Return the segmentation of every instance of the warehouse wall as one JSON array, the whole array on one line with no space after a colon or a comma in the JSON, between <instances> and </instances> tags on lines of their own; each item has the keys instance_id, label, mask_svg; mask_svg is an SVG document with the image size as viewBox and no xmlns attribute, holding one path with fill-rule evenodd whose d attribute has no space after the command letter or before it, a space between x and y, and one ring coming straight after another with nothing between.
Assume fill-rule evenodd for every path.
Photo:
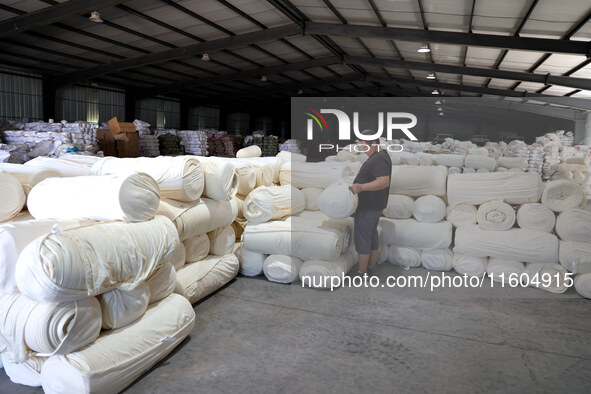
<instances>
[{"instance_id":1,"label":"warehouse wall","mask_svg":"<svg viewBox=\"0 0 591 394\"><path fill-rule=\"evenodd\" d=\"M9 120L16 120L21 121L24 117L31 121L37 121L43 119L42 79L38 76L19 73L8 73L0 72L0 124L4 124Z\"/></svg>"},{"instance_id":2,"label":"warehouse wall","mask_svg":"<svg viewBox=\"0 0 591 394\"><path fill-rule=\"evenodd\" d=\"M125 115L125 95L124 91L109 89L96 88L79 86L70 86L61 88L56 91L56 117L58 121L64 119L70 121L82 120L91 123L103 123L115 116L122 120Z\"/></svg>"}]
</instances>

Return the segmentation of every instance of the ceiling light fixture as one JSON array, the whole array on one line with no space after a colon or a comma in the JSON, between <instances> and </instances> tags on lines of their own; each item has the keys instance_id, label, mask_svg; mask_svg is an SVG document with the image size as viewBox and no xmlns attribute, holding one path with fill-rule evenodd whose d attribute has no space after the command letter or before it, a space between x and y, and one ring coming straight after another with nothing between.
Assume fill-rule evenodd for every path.
<instances>
[{"instance_id":1,"label":"ceiling light fixture","mask_svg":"<svg viewBox=\"0 0 591 394\"><path fill-rule=\"evenodd\" d=\"M438 107L437 110L438 111L443 111L442 107Z\"/></svg>"},{"instance_id":2,"label":"ceiling light fixture","mask_svg":"<svg viewBox=\"0 0 591 394\"><path fill-rule=\"evenodd\" d=\"M434 104L437 105L441 105L441 101L439 100L437 100L437 102L436 100Z\"/></svg>"},{"instance_id":3,"label":"ceiling light fixture","mask_svg":"<svg viewBox=\"0 0 591 394\"><path fill-rule=\"evenodd\" d=\"M436 89L435 89L430 93L433 95L438 95L440 94L438 90Z\"/></svg>"},{"instance_id":4,"label":"ceiling light fixture","mask_svg":"<svg viewBox=\"0 0 591 394\"><path fill-rule=\"evenodd\" d=\"M303 94L303 90L301 89L300 88L297 92L298 95L302 95Z\"/></svg>"},{"instance_id":5,"label":"ceiling light fixture","mask_svg":"<svg viewBox=\"0 0 591 394\"><path fill-rule=\"evenodd\" d=\"M268 80L266 75L262 75L260 79L261 82L267 82L267 80Z\"/></svg>"},{"instance_id":6,"label":"ceiling light fixture","mask_svg":"<svg viewBox=\"0 0 591 394\"><path fill-rule=\"evenodd\" d=\"M430 80L432 80L436 79L436 77L434 73L429 73L426 78Z\"/></svg>"},{"instance_id":7,"label":"ceiling light fixture","mask_svg":"<svg viewBox=\"0 0 591 394\"><path fill-rule=\"evenodd\" d=\"M100 13L97 11L92 11L90 16L88 19L93 22L101 23L104 22L102 18L101 20Z\"/></svg>"},{"instance_id":8,"label":"ceiling light fixture","mask_svg":"<svg viewBox=\"0 0 591 394\"><path fill-rule=\"evenodd\" d=\"M444 116L444 114L445 113L441 112L440 111L439 116Z\"/></svg>"},{"instance_id":9,"label":"ceiling light fixture","mask_svg":"<svg viewBox=\"0 0 591 394\"><path fill-rule=\"evenodd\" d=\"M428 44L422 44L417 51L420 53L427 53L431 51Z\"/></svg>"},{"instance_id":10,"label":"ceiling light fixture","mask_svg":"<svg viewBox=\"0 0 591 394\"><path fill-rule=\"evenodd\" d=\"M210 58L208 54L206 53L205 52L202 56L201 60L204 61L210 61Z\"/></svg>"}]
</instances>

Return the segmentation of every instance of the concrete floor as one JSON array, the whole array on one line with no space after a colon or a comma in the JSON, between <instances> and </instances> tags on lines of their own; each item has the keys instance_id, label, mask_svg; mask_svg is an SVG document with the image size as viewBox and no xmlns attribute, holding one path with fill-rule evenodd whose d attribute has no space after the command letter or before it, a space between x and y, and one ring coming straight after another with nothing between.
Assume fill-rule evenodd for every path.
<instances>
[{"instance_id":1,"label":"concrete floor","mask_svg":"<svg viewBox=\"0 0 591 394\"><path fill-rule=\"evenodd\" d=\"M219 392L264 393L320 392L325 393L373 392L520 393L557 392L588 393L591 381L591 300L581 299L571 288L564 294L552 294L534 288L503 289L485 284L482 288L465 290L450 289L431 294L428 289L342 288L333 292L304 289L298 284L281 285L258 278L239 277L226 287L195 306L197 321L191 336L173 353L127 389L125 393L215 393ZM0 393L37 393L42 391L12 384L2 371L0 375ZM403 270L386 264L378 269L381 278L391 275L426 274L424 269Z\"/></svg>"}]
</instances>

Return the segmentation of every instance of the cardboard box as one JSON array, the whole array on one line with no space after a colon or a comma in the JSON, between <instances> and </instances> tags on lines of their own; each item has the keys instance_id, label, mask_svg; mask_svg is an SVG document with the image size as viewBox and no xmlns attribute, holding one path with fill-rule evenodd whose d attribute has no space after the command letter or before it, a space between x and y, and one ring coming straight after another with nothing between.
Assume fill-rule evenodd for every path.
<instances>
[{"instance_id":1,"label":"cardboard box","mask_svg":"<svg viewBox=\"0 0 591 394\"><path fill-rule=\"evenodd\" d=\"M119 122L116 117L114 117L107 122L109 127L110 133L114 136L115 136L121 133L135 133L136 131L135 125L133 123Z\"/></svg>"}]
</instances>

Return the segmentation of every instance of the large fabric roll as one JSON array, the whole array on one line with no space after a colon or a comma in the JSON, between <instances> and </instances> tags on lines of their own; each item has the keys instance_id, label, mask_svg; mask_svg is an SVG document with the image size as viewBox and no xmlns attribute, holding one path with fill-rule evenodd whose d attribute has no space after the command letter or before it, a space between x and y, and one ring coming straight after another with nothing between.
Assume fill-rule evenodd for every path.
<instances>
[{"instance_id":1,"label":"large fabric roll","mask_svg":"<svg viewBox=\"0 0 591 394\"><path fill-rule=\"evenodd\" d=\"M546 184L541 199L543 204L553 211L558 212L562 212L566 210L577 208L584 202L584 194L582 188L575 182L567 180L555 180L557 181L552 181Z\"/></svg>"},{"instance_id":2,"label":"large fabric roll","mask_svg":"<svg viewBox=\"0 0 591 394\"><path fill-rule=\"evenodd\" d=\"M77 154L69 153L60 156L60 159L73 162L90 166L94 165L94 164L102 159L102 157L86 155L84 154Z\"/></svg>"},{"instance_id":3,"label":"large fabric roll","mask_svg":"<svg viewBox=\"0 0 591 394\"><path fill-rule=\"evenodd\" d=\"M526 263L524 274L529 278L529 286L534 287L554 293L564 293L567 289L566 280L566 269L559 264L551 263Z\"/></svg>"},{"instance_id":4,"label":"large fabric roll","mask_svg":"<svg viewBox=\"0 0 591 394\"><path fill-rule=\"evenodd\" d=\"M149 175L141 173L134 174L78 177L54 178L46 179L35 186L28 195L28 210L36 219L63 219L86 218L103 221L110 220L118 220L130 222L142 222L151 219L157 210L160 199L159 185Z\"/></svg>"},{"instance_id":5,"label":"large fabric roll","mask_svg":"<svg viewBox=\"0 0 591 394\"><path fill-rule=\"evenodd\" d=\"M161 200L159 207L157 211L157 215L163 215L172 220L178 231L179 236L182 241L198 235L205 234L218 228L224 227L231 224L237 217L238 208L235 199L229 201L213 200L204 198L196 202L186 203L170 200Z\"/></svg>"},{"instance_id":6,"label":"large fabric roll","mask_svg":"<svg viewBox=\"0 0 591 394\"><path fill-rule=\"evenodd\" d=\"M149 291L149 304L152 304L161 300L173 293L176 285L176 271L174 267L170 262L163 265L147 279L145 283Z\"/></svg>"},{"instance_id":7,"label":"large fabric roll","mask_svg":"<svg viewBox=\"0 0 591 394\"><path fill-rule=\"evenodd\" d=\"M587 273L591 272L591 243L560 241L559 252L559 260L561 265L571 272L576 273Z\"/></svg>"},{"instance_id":8,"label":"large fabric roll","mask_svg":"<svg viewBox=\"0 0 591 394\"><path fill-rule=\"evenodd\" d=\"M174 269L180 268L185 264L186 260L186 256L184 244L181 242L180 244L179 242L179 247L174 249L171 259L169 260L171 264L176 268Z\"/></svg>"},{"instance_id":9,"label":"large fabric roll","mask_svg":"<svg viewBox=\"0 0 591 394\"><path fill-rule=\"evenodd\" d=\"M394 219L408 219L412 217L412 212L414 200L410 197L404 195L394 194L390 194L388 199L387 206L383 211L383 216Z\"/></svg>"},{"instance_id":10,"label":"large fabric roll","mask_svg":"<svg viewBox=\"0 0 591 394\"><path fill-rule=\"evenodd\" d=\"M23 208L26 201L26 197L22 186L16 177L0 169L0 221L2 221L10 219L17 215Z\"/></svg>"},{"instance_id":11,"label":"large fabric roll","mask_svg":"<svg viewBox=\"0 0 591 394\"><path fill-rule=\"evenodd\" d=\"M198 200L204 189L205 178L202 167L200 163L195 156L162 156L154 158L120 158L108 157L101 160L92 166L91 173L96 175L117 174L126 174L136 172L149 174L158 183L160 190L161 197L164 198L187 202Z\"/></svg>"},{"instance_id":12,"label":"large fabric roll","mask_svg":"<svg viewBox=\"0 0 591 394\"><path fill-rule=\"evenodd\" d=\"M257 188L250 193L246 199L244 204L243 211L244 217L251 223L256 224L279 219L299 213L305 209L305 199L303 193L294 187L288 185L286 186L272 186L268 187L262 186Z\"/></svg>"},{"instance_id":13,"label":"large fabric roll","mask_svg":"<svg viewBox=\"0 0 591 394\"><path fill-rule=\"evenodd\" d=\"M316 188L305 188L301 190L301 191L304 196L305 204L305 210L310 211L316 211L320 210L318 204L318 200L320 196L324 189Z\"/></svg>"},{"instance_id":14,"label":"large fabric roll","mask_svg":"<svg viewBox=\"0 0 591 394\"><path fill-rule=\"evenodd\" d=\"M382 241L389 245L394 245L412 247L424 249L429 249L446 248L450 246L452 238L452 226L450 222L445 221L437 223L422 223L412 219L405 219L401 220L385 218L381 218L380 223L383 228L383 237Z\"/></svg>"},{"instance_id":15,"label":"large fabric roll","mask_svg":"<svg viewBox=\"0 0 591 394\"><path fill-rule=\"evenodd\" d=\"M46 357L40 357L32 356L22 363L17 363L11 360L9 352L4 352L1 356L2 363L6 374L13 383L34 387L41 387L41 372L42 366L46 359Z\"/></svg>"},{"instance_id":16,"label":"large fabric roll","mask_svg":"<svg viewBox=\"0 0 591 394\"><path fill-rule=\"evenodd\" d=\"M205 259L199 262L188 264L177 272L177 281L175 289L175 293L180 294L187 298L191 303L195 303L223 286L233 279L237 275L239 268L239 262L237 257L233 254L229 254L222 256L209 256Z\"/></svg>"},{"instance_id":17,"label":"large fabric roll","mask_svg":"<svg viewBox=\"0 0 591 394\"><path fill-rule=\"evenodd\" d=\"M321 194L318 200L318 205L321 211L331 218L342 219L350 216L356 211L358 203L358 196L349 190L349 184L343 181L339 181L327 187Z\"/></svg>"},{"instance_id":18,"label":"large fabric roll","mask_svg":"<svg viewBox=\"0 0 591 394\"><path fill-rule=\"evenodd\" d=\"M301 266L299 271L301 280L303 286L321 289L331 288L331 278L335 277L340 279L352 269L357 264L357 255L352 247L335 260L331 261L307 260ZM334 283L336 285L336 278Z\"/></svg>"},{"instance_id":19,"label":"large fabric roll","mask_svg":"<svg viewBox=\"0 0 591 394\"><path fill-rule=\"evenodd\" d=\"M434 159L437 164L449 167L460 167L460 168L464 166L465 156L456 154L437 154L439 155L434 155Z\"/></svg>"},{"instance_id":20,"label":"large fabric roll","mask_svg":"<svg viewBox=\"0 0 591 394\"><path fill-rule=\"evenodd\" d=\"M461 275L481 277L487 272L488 258L484 257L478 257L468 256L456 253L453 257L452 265L455 271Z\"/></svg>"},{"instance_id":21,"label":"large fabric roll","mask_svg":"<svg viewBox=\"0 0 591 394\"><path fill-rule=\"evenodd\" d=\"M83 163L78 163L73 161L41 156L37 157L27 162L23 165L47 169L51 169L59 172L63 177L82 176L87 176L92 174L90 165Z\"/></svg>"},{"instance_id":22,"label":"large fabric roll","mask_svg":"<svg viewBox=\"0 0 591 394\"><path fill-rule=\"evenodd\" d=\"M19 290L29 298L42 302L54 302L71 301L103 293L121 286L130 289L150 276L160 265L170 261L180 244L177 232L170 220L160 215L149 221L141 223L103 223L39 237L25 248L20 255L16 268L15 276Z\"/></svg>"},{"instance_id":23,"label":"large fabric roll","mask_svg":"<svg viewBox=\"0 0 591 394\"><path fill-rule=\"evenodd\" d=\"M441 198L432 195L428 195L417 198L414 202L412 210L412 213L415 219L420 222L433 223L441 221L446 216L446 204Z\"/></svg>"},{"instance_id":24,"label":"large fabric roll","mask_svg":"<svg viewBox=\"0 0 591 394\"><path fill-rule=\"evenodd\" d=\"M235 253L240 263L240 267L239 271L242 275L247 276L257 276L263 274L263 265L267 255L260 253L253 252L247 249L242 245L236 250Z\"/></svg>"},{"instance_id":25,"label":"large fabric roll","mask_svg":"<svg viewBox=\"0 0 591 394\"><path fill-rule=\"evenodd\" d=\"M236 169L236 173L238 181L237 195L246 196L255 188L257 178L255 169L253 165L249 163L245 163L237 161L232 161Z\"/></svg>"},{"instance_id":26,"label":"large fabric roll","mask_svg":"<svg viewBox=\"0 0 591 394\"><path fill-rule=\"evenodd\" d=\"M518 157L499 157L498 161L498 165L505 168L509 169L514 168L518 169L523 170L527 169L528 165L528 161L526 158Z\"/></svg>"},{"instance_id":27,"label":"large fabric roll","mask_svg":"<svg viewBox=\"0 0 591 394\"><path fill-rule=\"evenodd\" d=\"M509 204L496 200L481 204L477 212L477 219L478 225L481 229L488 230L501 231L510 229L515 224L515 210Z\"/></svg>"},{"instance_id":28,"label":"large fabric roll","mask_svg":"<svg viewBox=\"0 0 591 394\"><path fill-rule=\"evenodd\" d=\"M452 269L453 263L453 255L451 251L447 248L436 248L438 249L421 250L421 263L423 267L429 270L440 271L448 271Z\"/></svg>"},{"instance_id":29,"label":"large fabric roll","mask_svg":"<svg viewBox=\"0 0 591 394\"><path fill-rule=\"evenodd\" d=\"M447 191L448 205L453 206L460 203L465 203L477 205L494 200L502 200L509 204L521 204L538 202L543 189L543 185L539 174L531 172L527 173L499 172L494 173L480 174L453 174L448 177Z\"/></svg>"},{"instance_id":30,"label":"large fabric roll","mask_svg":"<svg viewBox=\"0 0 591 394\"><path fill-rule=\"evenodd\" d=\"M216 200L231 200L236 194L238 190L238 178L235 166L232 162L213 157L206 158L202 157L199 158L205 179L205 183L203 192L203 196L209 198Z\"/></svg>"},{"instance_id":31,"label":"large fabric roll","mask_svg":"<svg viewBox=\"0 0 591 394\"><path fill-rule=\"evenodd\" d=\"M591 299L591 273L584 273L586 274L575 275L574 284L575 289L579 295L586 298Z\"/></svg>"},{"instance_id":32,"label":"large fabric roll","mask_svg":"<svg viewBox=\"0 0 591 394\"><path fill-rule=\"evenodd\" d=\"M320 228L329 228L338 231L340 237L342 237L342 248L340 253L344 253L349 247L352 241L354 224L354 219L350 217L343 219L334 219L326 217L326 215L319 215L318 213L311 211L303 211L300 215L292 217L286 219L286 221L294 223L300 223L306 225L313 225ZM315 217L309 217L312 215L316 213ZM380 229L379 225L377 229Z\"/></svg>"},{"instance_id":33,"label":"large fabric roll","mask_svg":"<svg viewBox=\"0 0 591 394\"><path fill-rule=\"evenodd\" d=\"M62 177L61 173L57 170L31 166L27 166L18 164L6 163L0 163L0 170L8 173L14 176L20 182L26 196L33 187L45 179L55 177Z\"/></svg>"},{"instance_id":34,"label":"large fabric roll","mask_svg":"<svg viewBox=\"0 0 591 394\"><path fill-rule=\"evenodd\" d=\"M207 257L209 253L210 247L210 237L206 234L201 234L184 240L181 242L185 245L186 262L191 263L200 261Z\"/></svg>"},{"instance_id":35,"label":"large fabric roll","mask_svg":"<svg viewBox=\"0 0 591 394\"><path fill-rule=\"evenodd\" d=\"M244 158L261 157L262 153L261 148L257 145L251 145L251 146L238 150L236 154L236 158Z\"/></svg>"},{"instance_id":36,"label":"large fabric roll","mask_svg":"<svg viewBox=\"0 0 591 394\"><path fill-rule=\"evenodd\" d=\"M334 182L354 175L352 164L345 162L324 162L314 163L292 162L287 162L282 165L280 172L280 185L291 185L297 188L315 187L324 189Z\"/></svg>"},{"instance_id":37,"label":"large fabric roll","mask_svg":"<svg viewBox=\"0 0 591 394\"><path fill-rule=\"evenodd\" d=\"M458 227L464 225L471 225L477 223L477 209L475 206L468 204L458 204L454 206L448 206L446 212L446 219L451 222L453 226Z\"/></svg>"},{"instance_id":38,"label":"large fabric roll","mask_svg":"<svg viewBox=\"0 0 591 394\"><path fill-rule=\"evenodd\" d=\"M295 281L299 278L299 274L300 268L303 262L302 260L296 257L276 254L270 254L265 260L263 266L263 272L269 281L281 283L291 283Z\"/></svg>"},{"instance_id":39,"label":"large fabric roll","mask_svg":"<svg viewBox=\"0 0 591 394\"><path fill-rule=\"evenodd\" d=\"M77 301L62 303L42 303L34 301L19 293L0 295L0 349L5 348L11 355L12 361L19 363L24 362L30 355L27 348L33 351L36 355L45 356L56 354L67 354L81 348L94 341L99 335L101 328L101 308L96 298L92 297Z\"/></svg>"},{"instance_id":40,"label":"large fabric roll","mask_svg":"<svg viewBox=\"0 0 591 394\"><path fill-rule=\"evenodd\" d=\"M470 168L477 169L475 170L484 169L490 171L494 170L497 164L496 160L494 158L477 155L468 155L465 157L464 166Z\"/></svg>"},{"instance_id":41,"label":"large fabric roll","mask_svg":"<svg viewBox=\"0 0 591 394\"><path fill-rule=\"evenodd\" d=\"M495 257L503 259L526 262L553 263L558 261L558 240L555 235L539 231L523 229L511 229L503 231L490 231L481 229L477 226L461 226L456 229L454 243L455 241L454 252L477 257Z\"/></svg>"},{"instance_id":42,"label":"large fabric roll","mask_svg":"<svg viewBox=\"0 0 591 394\"><path fill-rule=\"evenodd\" d=\"M591 212L581 209L568 209L557 216L555 229L556 233L562 240L569 241L591 243Z\"/></svg>"},{"instance_id":43,"label":"large fabric roll","mask_svg":"<svg viewBox=\"0 0 591 394\"><path fill-rule=\"evenodd\" d=\"M236 238L235 233L233 227L230 225L225 227L218 229L212 231L207 234L210 241L210 247L209 254L214 255L222 256L227 254L232 253L236 242Z\"/></svg>"},{"instance_id":44,"label":"large fabric roll","mask_svg":"<svg viewBox=\"0 0 591 394\"><path fill-rule=\"evenodd\" d=\"M144 283L140 283L131 290L114 289L102 294L97 297L100 303L102 312L102 329L115 329L123 327L131 323L136 320L144 314L149 304L150 294L148 286Z\"/></svg>"},{"instance_id":45,"label":"large fabric roll","mask_svg":"<svg viewBox=\"0 0 591 394\"><path fill-rule=\"evenodd\" d=\"M525 272L525 264L521 262L510 260L491 257L488 264L487 268L487 272L493 281L500 282L509 283L513 283L515 279L520 280L520 275Z\"/></svg>"},{"instance_id":46,"label":"large fabric roll","mask_svg":"<svg viewBox=\"0 0 591 394\"><path fill-rule=\"evenodd\" d=\"M540 203L530 203L528 204L524 204L519 207L516 217L518 226L521 228L550 232L554 229L556 217L554 213L546 206Z\"/></svg>"},{"instance_id":47,"label":"large fabric roll","mask_svg":"<svg viewBox=\"0 0 591 394\"><path fill-rule=\"evenodd\" d=\"M406 195L413 197L428 195L444 196L446 193L447 168L443 166L392 166L390 193Z\"/></svg>"},{"instance_id":48,"label":"large fabric roll","mask_svg":"<svg viewBox=\"0 0 591 394\"><path fill-rule=\"evenodd\" d=\"M231 161L235 165L240 165L247 164L253 167L255 178L255 183L254 188L262 186L270 186L275 183L279 183L278 178L276 182L274 178L276 169L278 171L280 170L275 168L276 164L275 158L267 157L262 158L234 159L222 159ZM277 172L277 179L279 176Z\"/></svg>"},{"instance_id":49,"label":"large fabric roll","mask_svg":"<svg viewBox=\"0 0 591 394\"><path fill-rule=\"evenodd\" d=\"M188 336L195 324L195 313L189 302L179 295L172 294L168 297L151 305L143 316L130 325L117 330L105 331L95 342L81 350L64 356L52 356L44 363L41 374L44 392L50 394L90 393L113 394L121 391L166 356Z\"/></svg>"},{"instance_id":50,"label":"large fabric roll","mask_svg":"<svg viewBox=\"0 0 591 394\"><path fill-rule=\"evenodd\" d=\"M405 247L394 245L390 245L388 248L388 262L392 264L398 265L404 267L419 267L421 264L421 257L420 252L417 248Z\"/></svg>"}]
</instances>

